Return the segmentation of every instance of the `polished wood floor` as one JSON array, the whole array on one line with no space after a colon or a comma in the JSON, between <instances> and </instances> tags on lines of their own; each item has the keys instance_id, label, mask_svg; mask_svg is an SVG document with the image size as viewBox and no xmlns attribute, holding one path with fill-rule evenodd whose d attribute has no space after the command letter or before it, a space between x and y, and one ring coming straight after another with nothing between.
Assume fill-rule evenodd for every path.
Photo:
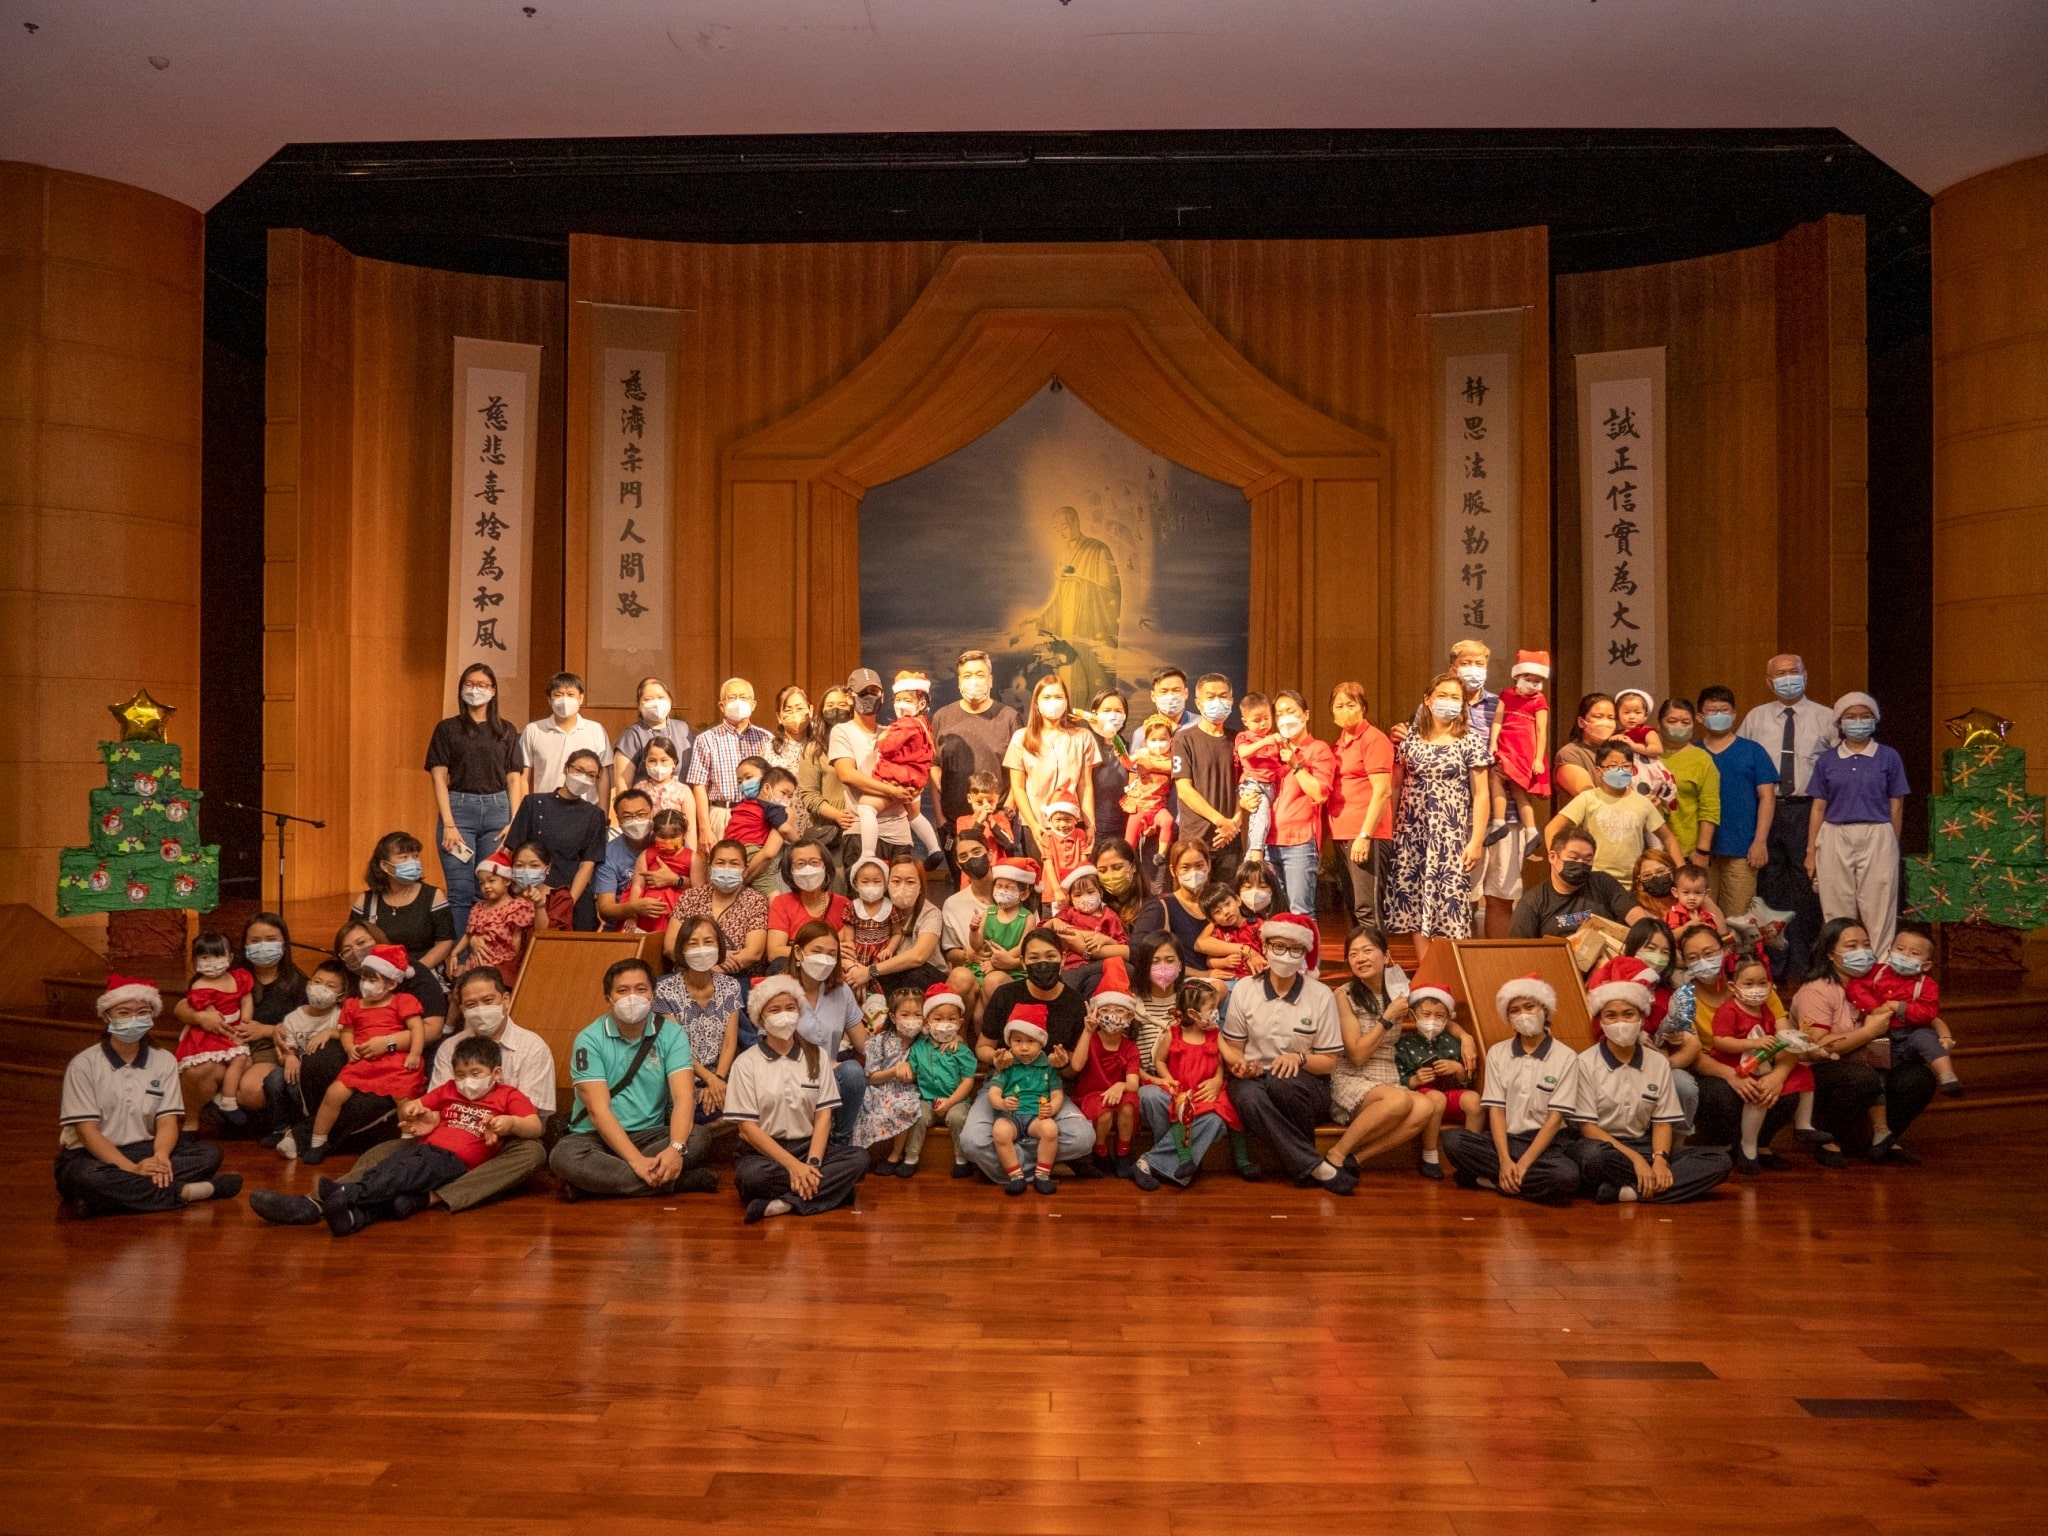
<instances>
[{"instance_id":1,"label":"polished wood floor","mask_svg":"<svg viewBox=\"0 0 2048 1536\"><path fill-rule=\"evenodd\" d=\"M1214 1177L1185 1195L1100 1183L1014 1200L932 1168L915 1181L869 1181L859 1213L742 1227L733 1196L576 1207L532 1195L454 1218L438 1211L337 1243L323 1229L265 1229L239 1201L165 1217L79 1223L59 1215L48 1178L51 1114L8 1105L0 1261L0 1532L654 1533L702 1527L964 1533L1537 1532L2035 1533L2048 1481L2048 1337L2043 1331L2048 1191L2024 1142L1944 1146L1923 1170L1796 1171L1737 1186L1703 1207L1526 1209L1401 1174L1374 1174L1350 1201ZM229 1166L275 1183L276 1159L240 1145Z\"/></svg>"}]
</instances>

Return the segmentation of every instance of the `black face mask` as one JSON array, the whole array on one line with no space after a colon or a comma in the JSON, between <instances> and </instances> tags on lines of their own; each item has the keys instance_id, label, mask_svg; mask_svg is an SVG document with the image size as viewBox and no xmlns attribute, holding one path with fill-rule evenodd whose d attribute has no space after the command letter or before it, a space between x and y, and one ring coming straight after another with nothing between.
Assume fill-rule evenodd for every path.
<instances>
[{"instance_id":1,"label":"black face mask","mask_svg":"<svg viewBox=\"0 0 2048 1536\"><path fill-rule=\"evenodd\" d=\"M978 880L987 876L992 866L990 858L986 856L978 856L961 861L961 869L972 879Z\"/></svg>"},{"instance_id":2,"label":"black face mask","mask_svg":"<svg viewBox=\"0 0 2048 1536\"><path fill-rule=\"evenodd\" d=\"M1675 878L1671 873L1659 872L1645 876L1642 881L1643 889L1649 894L1660 897L1669 895L1674 888Z\"/></svg>"},{"instance_id":3,"label":"black face mask","mask_svg":"<svg viewBox=\"0 0 2048 1536\"><path fill-rule=\"evenodd\" d=\"M1024 967L1029 982L1041 990L1050 990L1058 983L1061 971L1061 964L1057 960L1030 962Z\"/></svg>"},{"instance_id":4,"label":"black face mask","mask_svg":"<svg viewBox=\"0 0 2048 1536\"><path fill-rule=\"evenodd\" d=\"M1568 860L1563 862L1558 871L1558 877L1566 887L1576 890L1585 884L1593 872L1592 863L1581 860Z\"/></svg>"},{"instance_id":5,"label":"black face mask","mask_svg":"<svg viewBox=\"0 0 2048 1536\"><path fill-rule=\"evenodd\" d=\"M856 697L856 706L860 714L864 716L873 716L879 711L881 700L880 695L868 695L864 694Z\"/></svg>"},{"instance_id":6,"label":"black face mask","mask_svg":"<svg viewBox=\"0 0 2048 1536\"><path fill-rule=\"evenodd\" d=\"M847 723L852 719L852 711L846 707L834 705L825 707L821 712L821 718L827 725L837 725Z\"/></svg>"}]
</instances>

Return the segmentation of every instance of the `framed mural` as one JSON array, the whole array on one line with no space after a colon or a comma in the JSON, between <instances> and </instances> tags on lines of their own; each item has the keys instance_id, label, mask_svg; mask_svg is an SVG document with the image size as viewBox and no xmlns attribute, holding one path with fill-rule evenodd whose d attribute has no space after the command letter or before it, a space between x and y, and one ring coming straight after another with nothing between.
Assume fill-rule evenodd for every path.
<instances>
[{"instance_id":1,"label":"framed mural","mask_svg":"<svg viewBox=\"0 0 2048 1536\"><path fill-rule=\"evenodd\" d=\"M1115 429L1055 379L998 426L942 459L868 491L859 513L861 660L888 678L900 668L923 668L933 680L933 708L954 698L954 660L963 649L984 649L994 657L997 695L1022 710L1038 678L1057 670L1080 708L1111 684L1143 690L1156 668L1172 663L1193 677L1216 670L1244 687L1250 614L1251 516L1244 493L1161 457Z\"/></svg>"}]
</instances>

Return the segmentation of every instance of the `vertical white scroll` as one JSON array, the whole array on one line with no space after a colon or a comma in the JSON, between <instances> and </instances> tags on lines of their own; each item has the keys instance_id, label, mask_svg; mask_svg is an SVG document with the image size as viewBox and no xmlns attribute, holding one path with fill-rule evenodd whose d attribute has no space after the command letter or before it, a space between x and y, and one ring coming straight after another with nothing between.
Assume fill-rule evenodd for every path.
<instances>
[{"instance_id":1,"label":"vertical white scroll","mask_svg":"<svg viewBox=\"0 0 2048 1536\"><path fill-rule=\"evenodd\" d=\"M1580 549L1586 675L1590 689L1610 693L1633 686L1662 699L1668 692L1667 556L1664 521L1664 445L1662 439L1664 348L1577 356L1579 462L1582 511Z\"/></svg>"},{"instance_id":2,"label":"vertical white scroll","mask_svg":"<svg viewBox=\"0 0 2048 1536\"><path fill-rule=\"evenodd\" d=\"M541 347L458 337L453 340L450 561L445 685L451 705L461 670L479 661L491 665L499 680L501 698L517 698L516 684L526 671L527 623L530 603L534 468Z\"/></svg>"},{"instance_id":3,"label":"vertical white scroll","mask_svg":"<svg viewBox=\"0 0 2048 1536\"><path fill-rule=\"evenodd\" d=\"M672 530L673 516L672 460L675 360L675 312L593 305L589 391L591 402L586 669L592 702L607 705L632 704L634 685L641 676L657 675L673 683Z\"/></svg>"},{"instance_id":4,"label":"vertical white scroll","mask_svg":"<svg viewBox=\"0 0 2048 1536\"><path fill-rule=\"evenodd\" d=\"M1493 654L1490 684L1502 686L1518 646L1547 646L1547 636L1526 636L1520 631L1521 455L1521 312L1433 315L1433 352L1437 359L1437 436L1438 440L1434 646L1432 665L1441 665L1452 643L1466 637L1486 642Z\"/></svg>"}]
</instances>

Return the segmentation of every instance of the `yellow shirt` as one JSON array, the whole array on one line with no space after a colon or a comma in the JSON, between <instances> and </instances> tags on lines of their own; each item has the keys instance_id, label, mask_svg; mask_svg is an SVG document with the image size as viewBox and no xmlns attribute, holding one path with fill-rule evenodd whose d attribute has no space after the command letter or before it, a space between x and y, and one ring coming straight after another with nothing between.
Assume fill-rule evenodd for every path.
<instances>
[{"instance_id":1,"label":"yellow shirt","mask_svg":"<svg viewBox=\"0 0 2048 1536\"><path fill-rule=\"evenodd\" d=\"M1597 786L1578 795L1563 810L1564 817L1589 831L1596 841L1594 868L1632 887L1636 863L1643 852L1659 845L1654 834L1666 825L1662 815L1647 797L1628 789L1618 794Z\"/></svg>"}]
</instances>

